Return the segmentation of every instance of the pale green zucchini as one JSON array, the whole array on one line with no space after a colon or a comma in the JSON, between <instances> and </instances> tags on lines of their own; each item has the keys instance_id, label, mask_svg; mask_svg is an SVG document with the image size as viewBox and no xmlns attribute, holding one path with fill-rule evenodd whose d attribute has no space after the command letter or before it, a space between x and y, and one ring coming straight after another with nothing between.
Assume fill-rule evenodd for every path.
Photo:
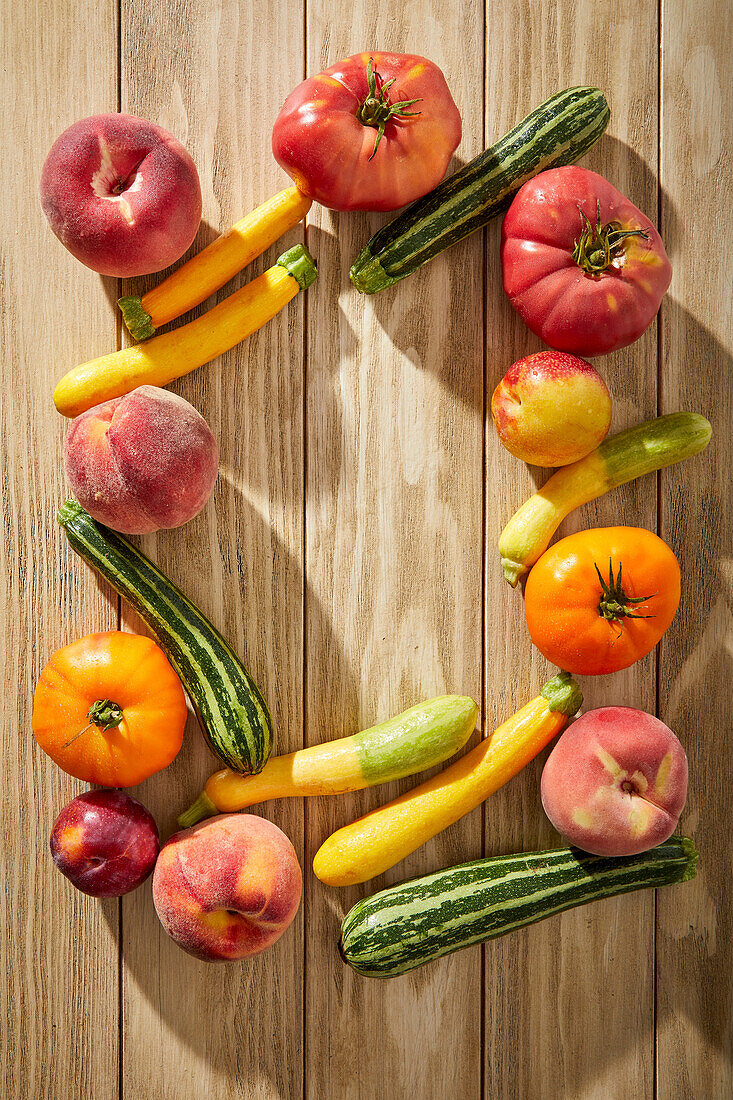
<instances>
[{"instance_id":1,"label":"pale green zucchini","mask_svg":"<svg viewBox=\"0 0 733 1100\"><path fill-rule=\"evenodd\" d=\"M597 449L578 461L561 468L517 510L500 535L498 547L505 579L513 587L546 550L552 537L562 521L572 510L631 480L690 458L706 448L712 435L711 425L703 415L690 412L676 412L647 421L605 439Z\"/></svg>"}]
</instances>

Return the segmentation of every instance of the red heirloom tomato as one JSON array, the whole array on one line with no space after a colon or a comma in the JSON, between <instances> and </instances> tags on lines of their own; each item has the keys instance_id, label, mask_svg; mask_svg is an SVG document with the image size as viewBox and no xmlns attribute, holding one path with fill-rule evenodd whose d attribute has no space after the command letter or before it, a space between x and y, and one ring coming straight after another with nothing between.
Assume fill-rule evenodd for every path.
<instances>
[{"instance_id":1,"label":"red heirloom tomato","mask_svg":"<svg viewBox=\"0 0 733 1100\"><path fill-rule=\"evenodd\" d=\"M529 328L552 348L588 357L614 351L636 341L652 322L671 280L671 266L659 234L646 216L603 177L579 166L567 166L544 171L524 184L515 197L503 222L501 253L504 288L511 302Z\"/></svg>"},{"instance_id":2,"label":"red heirloom tomato","mask_svg":"<svg viewBox=\"0 0 733 1100\"><path fill-rule=\"evenodd\" d=\"M565 671L582 675L599 675L627 668L651 651L669 627L680 602L680 569L673 551L653 532L631 527L589 529L566 537L547 549L530 571L525 590L525 617L532 641L547 659Z\"/></svg>"},{"instance_id":3,"label":"red heirloom tomato","mask_svg":"<svg viewBox=\"0 0 733 1100\"><path fill-rule=\"evenodd\" d=\"M334 210L394 210L424 195L442 180L452 155L461 139L461 118L440 68L421 56L376 52L353 55L299 85L288 97L274 124L272 145L275 158L305 195Z\"/></svg>"}]
</instances>

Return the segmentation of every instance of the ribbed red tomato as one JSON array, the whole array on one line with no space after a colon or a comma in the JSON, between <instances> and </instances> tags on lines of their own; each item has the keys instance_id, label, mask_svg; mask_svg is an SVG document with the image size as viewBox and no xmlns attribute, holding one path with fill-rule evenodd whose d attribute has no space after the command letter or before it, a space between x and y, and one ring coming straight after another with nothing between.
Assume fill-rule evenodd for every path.
<instances>
[{"instance_id":1,"label":"ribbed red tomato","mask_svg":"<svg viewBox=\"0 0 733 1100\"><path fill-rule=\"evenodd\" d=\"M304 194L334 210L394 210L424 195L440 183L461 137L461 117L440 68L421 56L374 52L355 55L304 81L289 95L276 120L272 139L273 155Z\"/></svg>"},{"instance_id":2,"label":"ribbed red tomato","mask_svg":"<svg viewBox=\"0 0 733 1100\"><path fill-rule=\"evenodd\" d=\"M588 357L617 350L637 340L653 321L671 279L671 266L660 235L647 217L602 176L575 165L546 170L524 184L513 200L503 223L501 253L504 288L511 302L529 328L554 349Z\"/></svg>"}]
</instances>

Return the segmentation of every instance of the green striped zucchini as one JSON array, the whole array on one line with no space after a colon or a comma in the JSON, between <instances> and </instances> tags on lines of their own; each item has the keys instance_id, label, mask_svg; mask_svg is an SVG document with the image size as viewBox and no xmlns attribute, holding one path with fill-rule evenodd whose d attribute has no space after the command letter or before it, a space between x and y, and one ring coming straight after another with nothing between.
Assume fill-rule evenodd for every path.
<instances>
[{"instance_id":1,"label":"green striped zucchini","mask_svg":"<svg viewBox=\"0 0 733 1100\"><path fill-rule=\"evenodd\" d=\"M428 260L480 228L509 206L513 196L528 179L549 168L574 163L596 143L606 129L611 114L603 92L593 87L575 87L563 90L548 99L494 145L422 198L413 203L372 237L351 268L350 278L360 292L373 293L388 287L414 272Z\"/></svg>"},{"instance_id":2,"label":"green striped zucchini","mask_svg":"<svg viewBox=\"0 0 733 1100\"><path fill-rule=\"evenodd\" d=\"M494 938L585 903L641 889L673 884L694 879L698 854L690 838L675 836L645 853L623 858L607 858L589 855L574 848L493 857L453 867L391 887L356 903L343 920L340 947L344 960L360 975L382 978L395 977L452 952Z\"/></svg>"},{"instance_id":3,"label":"green striped zucchini","mask_svg":"<svg viewBox=\"0 0 733 1100\"><path fill-rule=\"evenodd\" d=\"M216 755L230 768L248 774L258 773L266 763L273 746L272 721L266 704L258 688L229 645L204 615L150 560L122 536L96 523L76 501L69 500L60 507L57 517L73 548L129 602L154 633L182 681L198 714L205 736Z\"/></svg>"}]
</instances>

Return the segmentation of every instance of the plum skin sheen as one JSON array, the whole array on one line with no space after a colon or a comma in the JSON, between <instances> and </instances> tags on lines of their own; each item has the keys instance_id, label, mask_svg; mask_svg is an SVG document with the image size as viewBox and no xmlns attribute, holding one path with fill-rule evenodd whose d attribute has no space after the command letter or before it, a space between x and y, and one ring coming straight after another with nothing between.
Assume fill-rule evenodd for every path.
<instances>
[{"instance_id":1,"label":"plum skin sheen","mask_svg":"<svg viewBox=\"0 0 733 1100\"><path fill-rule=\"evenodd\" d=\"M141 803L119 790L92 790L79 795L66 805L55 821L50 838L50 848L55 865L80 891L94 897L119 897L136 889L152 873L160 847L159 833L153 817Z\"/></svg>"}]
</instances>

